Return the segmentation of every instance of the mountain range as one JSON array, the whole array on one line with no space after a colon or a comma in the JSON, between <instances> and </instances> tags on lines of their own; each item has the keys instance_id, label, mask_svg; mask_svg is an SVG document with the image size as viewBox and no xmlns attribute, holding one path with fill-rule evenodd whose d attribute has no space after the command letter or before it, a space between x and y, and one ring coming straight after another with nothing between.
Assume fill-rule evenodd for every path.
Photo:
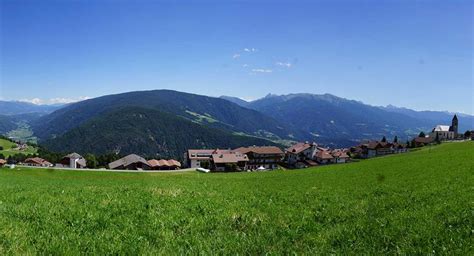
<instances>
[{"instance_id":1,"label":"mountain range","mask_svg":"<svg viewBox=\"0 0 474 256\"><path fill-rule=\"evenodd\" d=\"M390 138L396 136L404 140L417 135L421 131L428 131L437 124L450 124L453 113L430 111L418 111L390 106L384 107L370 106L358 101L350 100L327 94L320 95L308 94L270 95L254 101L245 101L236 97L223 96L218 98L167 90L151 90L109 95L54 108L36 108L28 105L12 106L19 102L11 103L7 109L0 109L0 134L13 129L21 116L23 121L27 120L41 144L52 151L65 152L76 151L80 153L117 153L122 154L135 153L147 156L180 158L187 148L223 148L256 145L272 145L283 146L293 141L314 141L332 147L350 146L367 139L379 139L383 136ZM460 115L460 131L474 128L474 116Z\"/></svg>"},{"instance_id":2,"label":"mountain range","mask_svg":"<svg viewBox=\"0 0 474 256\"><path fill-rule=\"evenodd\" d=\"M318 95L301 93L278 96L270 94L263 98L249 102L233 97L223 96L223 98L245 107L255 110L288 124L293 132L300 136L296 137L301 140L315 140L332 146L347 146L368 139L379 139L384 136L391 137L397 136L403 139L407 139L416 135L421 131L428 131L438 124L450 124L454 113L435 111L416 111L404 108L398 108L390 105L386 107L371 106L358 101L345 99L329 94ZM474 116L458 114L462 120L460 124L460 132L474 128Z\"/></svg>"}]
</instances>

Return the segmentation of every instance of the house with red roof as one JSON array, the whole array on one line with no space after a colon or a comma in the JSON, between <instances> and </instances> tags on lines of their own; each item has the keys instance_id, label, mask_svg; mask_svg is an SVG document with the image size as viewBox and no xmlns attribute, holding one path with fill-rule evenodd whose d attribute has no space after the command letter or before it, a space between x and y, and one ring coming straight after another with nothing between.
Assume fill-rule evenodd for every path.
<instances>
[{"instance_id":1,"label":"house with red roof","mask_svg":"<svg viewBox=\"0 0 474 256\"><path fill-rule=\"evenodd\" d=\"M181 163L173 159L167 160L161 159L159 160L153 159L151 160L147 160L148 164L152 170L176 170L181 168Z\"/></svg>"},{"instance_id":2,"label":"house with red roof","mask_svg":"<svg viewBox=\"0 0 474 256\"><path fill-rule=\"evenodd\" d=\"M42 167L49 167L53 166L53 164L49 162L44 159L37 157L33 157L35 158L27 158L23 163L23 165L29 166Z\"/></svg>"},{"instance_id":3,"label":"house with red roof","mask_svg":"<svg viewBox=\"0 0 474 256\"><path fill-rule=\"evenodd\" d=\"M247 170L247 164L249 160L247 155L235 150L231 150L213 149L210 150L206 149L190 149L185 155L185 161L188 167L193 168L200 168L209 169L215 171L238 171Z\"/></svg>"},{"instance_id":4,"label":"house with red roof","mask_svg":"<svg viewBox=\"0 0 474 256\"><path fill-rule=\"evenodd\" d=\"M286 149L285 154L285 161L287 165L295 167L300 168L308 166L314 166L318 164L314 160L316 159L316 155L318 151L318 146L316 143L302 142L301 143L297 143Z\"/></svg>"},{"instance_id":5,"label":"house with red roof","mask_svg":"<svg viewBox=\"0 0 474 256\"><path fill-rule=\"evenodd\" d=\"M316 154L316 161L320 164L329 164L334 163L335 160L329 149L320 149Z\"/></svg>"}]
</instances>

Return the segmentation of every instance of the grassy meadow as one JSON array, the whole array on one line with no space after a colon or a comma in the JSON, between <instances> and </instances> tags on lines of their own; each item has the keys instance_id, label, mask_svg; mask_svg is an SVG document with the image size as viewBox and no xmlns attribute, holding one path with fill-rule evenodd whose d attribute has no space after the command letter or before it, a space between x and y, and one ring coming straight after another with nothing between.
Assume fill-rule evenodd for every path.
<instances>
[{"instance_id":1,"label":"grassy meadow","mask_svg":"<svg viewBox=\"0 0 474 256\"><path fill-rule=\"evenodd\" d=\"M406 154L390 156L342 165L334 165L301 170L254 173L225 173L221 174L183 173L117 173L22 169L0 169L0 255L17 254L250 254L439 254L473 255L474 233L474 142L448 143Z\"/></svg>"}]
</instances>

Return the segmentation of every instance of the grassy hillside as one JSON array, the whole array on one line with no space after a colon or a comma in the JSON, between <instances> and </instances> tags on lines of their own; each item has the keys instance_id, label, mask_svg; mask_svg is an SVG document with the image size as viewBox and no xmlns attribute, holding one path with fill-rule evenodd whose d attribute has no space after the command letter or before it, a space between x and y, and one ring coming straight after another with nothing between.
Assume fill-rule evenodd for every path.
<instances>
[{"instance_id":1,"label":"grassy hillside","mask_svg":"<svg viewBox=\"0 0 474 256\"><path fill-rule=\"evenodd\" d=\"M0 147L4 148L2 149L4 150L0 150L0 154L4 155L6 157L17 154L23 154L27 155L36 153L37 149L33 147L29 147L29 148L23 151L16 149L16 143L14 143L8 140L0 138Z\"/></svg>"},{"instance_id":2,"label":"grassy hillside","mask_svg":"<svg viewBox=\"0 0 474 256\"><path fill-rule=\"evenodd\" d=\"M407 154L368 160L357 163L293 171L279 171L262 173L203 174L199 173L155 174L98 173L26 169L14 170L0 170L0 254L16 253L67 254L79 253L102 254L211 254L289 254L294 253L317 254L450 254L467 255L473 253L472 232L473 225L474 142L449 143Z\"/></svg>"}]
</instances>

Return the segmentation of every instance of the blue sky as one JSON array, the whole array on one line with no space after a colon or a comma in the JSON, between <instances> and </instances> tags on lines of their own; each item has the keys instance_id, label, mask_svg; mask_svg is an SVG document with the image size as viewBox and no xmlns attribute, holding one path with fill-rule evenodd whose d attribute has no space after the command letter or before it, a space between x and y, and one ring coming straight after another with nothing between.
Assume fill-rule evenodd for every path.
<instances>
[{"instance_id":1,"label":"blue sky","mask_svg":"<svg viewBox=\"0 0 474 256\"><path fill-rule=\"evenodd\" d=\"M329 93L375 105L391 104L422 110L446 110L474 114L473 85L473 7L471 1L281 1L194 1L180 4L167 1L7 1L0 2L1 16L1 76L0 97L5 100L37 99L36 102L59 102L135 90L170 89L213 96L228 95L249 99L256 99L269 93L280 94L303 92L320 94Z\"/></svg>"}]
</instances>

